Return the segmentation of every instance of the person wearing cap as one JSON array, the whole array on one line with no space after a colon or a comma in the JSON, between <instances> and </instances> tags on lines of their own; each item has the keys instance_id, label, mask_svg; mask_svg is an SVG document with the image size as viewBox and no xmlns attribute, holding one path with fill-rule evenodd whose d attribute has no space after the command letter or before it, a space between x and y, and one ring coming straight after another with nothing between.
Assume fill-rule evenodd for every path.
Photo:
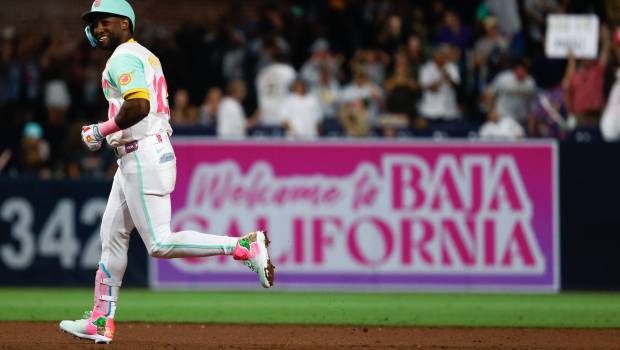
<instances>
[{"instance_id":1,"label":"person wearing cap","mask_svg":"<svg viewBox=\"0 0 620 350\"><path fill-rule=\"evenodd\" d=\"M114 319L119 292L126 266L130 232L136 228L151 256L158 258L201 257L217 255L233 255L234 260L241 260L257 274L263 287L273 287L273 268L267 250L268 240L264 231L252 232L240 238L207 234L191 230L171 232L171 208L170 195L176 183L176 157L169 138L172 133L166 81L160 60L152 53L134 39L136 20L133 8L126 0L94 0L90 11L81 17L88 23L84 32L91 45L111 53L101 78L104 96L109 102L108 120L82 127L82 140L89 150L98 150L105 140L114 149L119 166L116 172L100 228L102 251L95 277L94 304L92 311L86 313L83 319L61 321L60 329L77 337L101 343L110 343L114 335Z\"/></svg>"},{"instance_id":2,"label":"person wearing cap","mask_svg":"<svg viewBox=\"0 0 620 350\"><path fill-rule=\"evenodd\" d=\"M19 163L20 171L22 176L32 176L42 178L48 178L51 176L50 161L50 153L51 151L49 142L44 137L44 133L43 129L39 123L33 121L29 121L24 125L21 142L21 149L19 153Z\"/></svg>"}]
</instances>

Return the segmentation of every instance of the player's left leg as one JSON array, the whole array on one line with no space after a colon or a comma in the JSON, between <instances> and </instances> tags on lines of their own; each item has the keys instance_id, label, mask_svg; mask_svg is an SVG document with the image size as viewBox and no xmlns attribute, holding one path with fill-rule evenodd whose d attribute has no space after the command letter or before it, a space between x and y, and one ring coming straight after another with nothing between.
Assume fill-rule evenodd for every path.
<instances>
[{"instance_id":1,"label":"player's left leg","mask_svg":"<svg viewBox=\"0 0 620 350\"><path fill-rule=\"evenodd\" d=\"M173 188L176 175L176 167L170 167L146 170L142 160L148 161L148 157L139 150L127 156L132 156L136 171L126 175L128 185L123 188L132 219L151 256L162 258L201 257L217 255L235 255L236 259L246 261L246 265L258 273L261 284L265 287L271 287L273 283L273 266L269 258L267 247L269 243L265 233L261 231L249 234L241 238L210 234L189 230L172 232L170 224L171 218L171 208L170 193Z\"/></svg>"},{"instance_id":2,"label":"player's left leg","mask_svg":"<svg viewBox=\"0 0 620 350\"><path fill-rule=\"evenodd\" d=\"M161 258L201 257L219 255L233 255L234 260L241 260L252 270L257 273L262 286L266 288L273 286L274 272L274 267L269 257L268 250L269 241L266 233L262 231L251 232L240 238L220 235L209 234L188 230L172 232L170 226L170 219L171 215L169 195L162 196L152 195L142 195L139 213L133 216L138 230L151 256Z\"/></svg>"}]
</instances>

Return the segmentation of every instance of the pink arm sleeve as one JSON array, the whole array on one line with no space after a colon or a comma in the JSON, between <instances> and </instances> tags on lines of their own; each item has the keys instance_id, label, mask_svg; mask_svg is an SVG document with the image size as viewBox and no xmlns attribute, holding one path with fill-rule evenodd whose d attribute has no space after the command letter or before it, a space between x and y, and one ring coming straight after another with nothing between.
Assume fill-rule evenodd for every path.
<instances>
[{"instance_id":1,"label":"pink arm sleeve","mask_svg":"<svg viewBox=\"0 0 620 350\"><path fill-rule=\"evenodd\" d=\"M115 121L115 117L105 122L99 123L99 130L104 137L108 135L121 130Z\"/></svg>"}]
</instances>

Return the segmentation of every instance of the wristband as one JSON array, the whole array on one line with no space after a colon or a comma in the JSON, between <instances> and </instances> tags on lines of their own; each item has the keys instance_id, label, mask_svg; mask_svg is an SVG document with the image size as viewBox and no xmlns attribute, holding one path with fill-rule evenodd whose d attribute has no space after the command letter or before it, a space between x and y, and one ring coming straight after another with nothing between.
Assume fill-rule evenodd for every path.
<instances>
[{"instance_id":1,"label":"wristband","mask_svg":"<svg viewBox=\"0 0 620 350\"><path fill-rule=\"evenodd\" d=\"M100 133L105 137L106 136L113 133L121 130L117 124L116 123L115 118L112 118L105 122L100 123L98 124Z\"/></svg>"}]
</instances>

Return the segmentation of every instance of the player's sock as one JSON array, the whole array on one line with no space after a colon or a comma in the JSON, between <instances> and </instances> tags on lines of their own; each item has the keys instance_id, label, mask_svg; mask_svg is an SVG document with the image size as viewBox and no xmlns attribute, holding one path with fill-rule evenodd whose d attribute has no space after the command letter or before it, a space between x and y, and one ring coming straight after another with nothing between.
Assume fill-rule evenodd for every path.
<instances>
[{"instance_id":1,"label":"player's sock","mask_svg":"<svg viewBox=\"0 0 620 350\"><path fill-rule=\"evenodd\" d=\"M238 239L237 243L232 253L234 260L247 260L257 255L258 253L258 249L257 245L252 243L256 242L256 233L252 232Z\"/></svg>"},{"instance_id":2,"label":"player's sock","mask_svg":"<svg viewBox=\"0 0 620 350\"><path fill-rule=\"evenodd\" d=\"M118 293L120 288L121 282L114 280L102 262L100 262L96 275L94 293L94 308L93 312L97 311L103 316L113 318L115 314Z\"/></svg>"}]
</instances>

